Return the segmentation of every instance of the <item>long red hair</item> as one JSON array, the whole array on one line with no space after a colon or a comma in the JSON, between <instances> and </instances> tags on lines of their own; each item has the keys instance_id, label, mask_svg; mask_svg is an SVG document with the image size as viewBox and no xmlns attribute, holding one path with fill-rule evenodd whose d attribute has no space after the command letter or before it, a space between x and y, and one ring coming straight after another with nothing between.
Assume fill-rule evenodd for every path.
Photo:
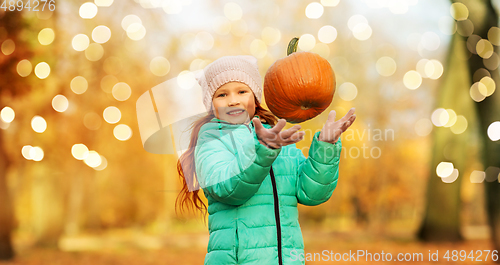
<instances>
[{"instance_id":1,"label":"long red hair","mask_svg":"<svg viewBox=\"0 0 500 265\"><path fill-rule=\"evenodd\" d=\"M199 196L200 188L197 181L196 174L194 153L198 138L198 135L201 127L215 117L212 111L210 113L194 122L191 127L192 131L188 150L183 153L178 160L177 165L177 170L182 186L181 190L177 197L175 210L177 214L179 209L182 211L187 210L199 210L205 217L207 212L207 206ZM263 108L255 98L255 106L256 104L255 114L267 123L274 126L279 119L269 111ZM189 183L192 187L188 187Z\"/></svg>"}]
</instances>

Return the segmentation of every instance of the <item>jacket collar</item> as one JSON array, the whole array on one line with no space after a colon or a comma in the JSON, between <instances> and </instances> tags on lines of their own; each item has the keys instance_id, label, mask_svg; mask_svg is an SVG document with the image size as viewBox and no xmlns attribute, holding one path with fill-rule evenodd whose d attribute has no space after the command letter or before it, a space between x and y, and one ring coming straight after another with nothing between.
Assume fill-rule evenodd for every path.
<instances>
[{"instance_id":1,"label":"jacket collar","mask_svg":"<svg viewBox=\"0 0 500 265\"><path fill-rule=\"evenodd\" d=\"M249 124L233 124L223 120L218 119L218 118L215 117L208 122L210 123L217 123L219 129L222 129L222 127L226 127L229 126L229 127L233 126L237 127L242 126L246 126L250 132L251 130L255 128L254 127L253 119L250 120ZM258 115L253 116L256 117L260 119L260 116Z\"/></svg>"}]
</instances>

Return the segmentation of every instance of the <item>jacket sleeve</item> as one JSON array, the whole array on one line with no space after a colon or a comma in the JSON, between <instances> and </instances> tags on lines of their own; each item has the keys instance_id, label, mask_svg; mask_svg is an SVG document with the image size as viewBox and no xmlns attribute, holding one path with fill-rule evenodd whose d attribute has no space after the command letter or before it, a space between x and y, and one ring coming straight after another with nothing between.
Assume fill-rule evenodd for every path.
<instances>
[{"instance_id":1,"label":"jacket sleeve","mask_svg":"<svg viewBox=\"0 0 500 265\"><path fill-rule=\"evenodd\" d=\"M231 132L221 136L219 131L205 132L199 135L198 143L195 150L195 156L196 174L201 188L203 188L204 192L216 200L226 204L235 205L240 205L244 203L256 193L264 179L269 174L271 166L281 150L281 148L277 149L270 149L260 144L255 133L249 134L243 144L236 144Z\"/></svg>"},{"instance_id":2,"label":"jacket sleeve","mask_svg":"<svg viewBox=\"0 0 500 265\"><path fill-rule=\"evenodd\" d=\"M299 158L298 175L296 185L296 195L299 203L311 206L318 205L327 201L331 196L337 185L339 170L339 163L342 146L340 138L338 140L335 144L319 141L318 137L321 132L317 132L314 136L309 151L309 157L306 159L301 152Z\"/></svg>"}]
</instances>

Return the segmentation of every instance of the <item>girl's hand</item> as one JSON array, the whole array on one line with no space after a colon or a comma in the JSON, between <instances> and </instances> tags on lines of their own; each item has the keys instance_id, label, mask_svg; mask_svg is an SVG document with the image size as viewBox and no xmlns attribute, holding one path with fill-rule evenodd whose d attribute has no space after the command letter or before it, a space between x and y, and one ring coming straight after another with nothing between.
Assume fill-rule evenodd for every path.
<instances>
[{"instance_id":1,"label":"girl's hand","mask_svg":"<svg viewBox=\"0 0 500 265\"><path fill-rule=\"evenodd\" d=\"M303 139L305 132L298 132L301 128L301 126L297 124L287 130L281 131L286 125L286 119L279 119L278 123L274 127L270 129L266 129L262 124L259 118L254 117L253 120L255 126L255 130L258 138L261 143L262 144L275 149L288 145L293 144Z\"/></svg>"},{"instance_id":2,"label":"girl's hand","mask_svg":"<svg viewBox=\"0 0 500 265\"><path fill-rule=\"evenodd\" d=\"M353 123L356 117L355 113L355 108L351 108L346 115L337 121L335 121L336 112L334 110L330 111L329 115L325 124L320 134L318 140L330 143L335 144L342 133L348 129Z\"/></svg>"}]
</instances>

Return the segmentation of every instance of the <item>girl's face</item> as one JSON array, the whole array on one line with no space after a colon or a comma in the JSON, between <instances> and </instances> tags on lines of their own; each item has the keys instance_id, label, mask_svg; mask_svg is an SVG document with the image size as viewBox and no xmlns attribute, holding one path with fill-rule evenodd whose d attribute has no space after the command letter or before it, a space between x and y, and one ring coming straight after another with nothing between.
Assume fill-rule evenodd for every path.
<instances>
[{"instance_id":1,"label":"girl's face","mask_svg":"<svg viewBox=\"0 0 500 265\"><path fill-rule=\"evenodd\" d=\"M253 92L246 84L238 82L229 82L218 88L214 95L212 100L215 111L216 118L235 124L241 124L249 122L255 113L255 101Z\"/></svg>"}]
</instances>

